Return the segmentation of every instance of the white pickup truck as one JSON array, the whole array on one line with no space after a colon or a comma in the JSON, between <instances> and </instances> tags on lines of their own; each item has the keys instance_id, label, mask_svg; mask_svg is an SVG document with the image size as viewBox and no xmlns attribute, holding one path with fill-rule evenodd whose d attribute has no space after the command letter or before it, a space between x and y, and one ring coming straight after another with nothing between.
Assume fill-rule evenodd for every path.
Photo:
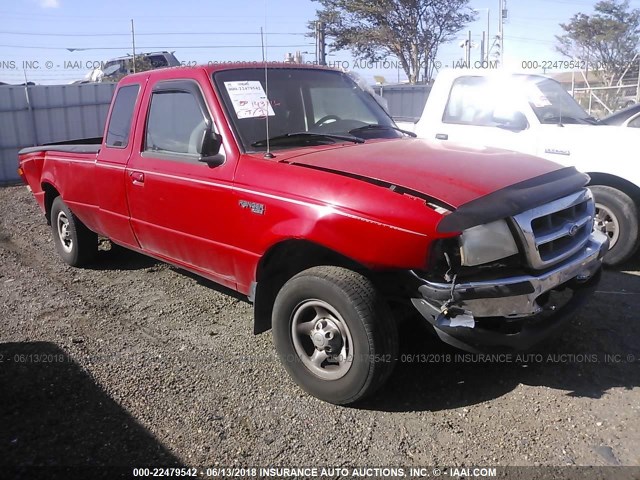
<instances>
[{"instance_id":1,"label":"white pickup truck","mask_svg":"<svg viewBox=\"0 0 640 480\"><path fill-rule=\"evenodd\" d=\"M611 247L605 259L605 264L614 265L622 263L634 254L639 244L640 172L640 134L637 130L601 125L584 110L559 83L544 76L525 74L512 74L495 71L450 69L442 71L436 79L420 119L416 124L397 122L399 127L414 132L420 137L440 142L451 142L481 147L496 147L536 155L577 169L589 174L597 208L597 227L609 236Z\"/></svg>"}]
</instances>

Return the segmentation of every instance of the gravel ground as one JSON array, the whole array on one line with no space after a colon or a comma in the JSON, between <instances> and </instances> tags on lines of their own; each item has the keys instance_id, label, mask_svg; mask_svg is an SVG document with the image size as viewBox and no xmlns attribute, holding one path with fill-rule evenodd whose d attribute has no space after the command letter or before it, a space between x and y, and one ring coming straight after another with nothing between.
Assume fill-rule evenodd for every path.
<instances>
[{"instance_id":1,"label":"gravel ground","mask_svg":"<svg viewBox=\"0 0 640 480\"><path fill-rule=\"evenodd\" d=\"M103 250L95 266L83 270L64 265L55 252L49 228L26 187L0 188L0 391L0 463L4 465L193 465L285 466L570 465L640 465L640 267L637 261L621 270L607 271L597 293L562 335L524 357L501 362L467 358L426 334L420 324L408 323L401 328L401 360L386 387L366 403L351 408L332 406L308 396L289 379L275 357L270 334L252 335L252 306L229 291L163 263L121 249Z\"/></svg>"}]
</instances>

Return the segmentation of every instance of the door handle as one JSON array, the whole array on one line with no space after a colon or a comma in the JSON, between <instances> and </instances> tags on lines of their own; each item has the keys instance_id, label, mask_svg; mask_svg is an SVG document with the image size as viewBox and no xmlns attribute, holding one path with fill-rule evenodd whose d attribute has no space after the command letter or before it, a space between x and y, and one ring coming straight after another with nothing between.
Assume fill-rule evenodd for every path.
<instances>
[{"instance_id":1,"label":"door handle","mask_svg":"<svg viewBox=\"0 0 640 480\"><path fill-rule=\"evenodd\" d=\"M441 140L448 140L448 134L443 134L439 133L437 134L436 135L436 139Z\"/></svg>"},{"instance_id":2,"label":"door handle","mask_svg":"<svg viewBox=\"0 0 640 480\"><path fill-rule=\"evenodd\" d=\"M129 173L131 179L134 184L140 184L144 183L144 173L140 172L136 172L134 171Z\"/></svg>"}]
</instances>

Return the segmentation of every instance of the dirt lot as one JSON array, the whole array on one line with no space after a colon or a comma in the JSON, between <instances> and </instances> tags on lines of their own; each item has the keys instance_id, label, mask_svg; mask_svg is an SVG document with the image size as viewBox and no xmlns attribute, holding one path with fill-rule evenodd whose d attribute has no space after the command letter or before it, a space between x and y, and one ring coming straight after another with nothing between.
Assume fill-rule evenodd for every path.
<instances>
[{"instance_id":1,"label":"dirt lot","mask_svg":"<svg viewBox=\"0 0 640 480\"><path fill-rule=\"evenodd\" d=\"M409 323L401 328L402 360L386 388L368 402L351 408L337 407L311 398L290 381L275 357L270 334L252 335L252 306L225 290L165 264L123 250L103 251L94 268L78 269L65 266L55 253L49 230L30 193L23 187L0 188L0 392L0 464L27 465L127 465L182 464L198 466L231 465L348 466L509 465L640 465L640 268L637 263L619 271L607 271L596 295L563 334L525 357L493 361L471 360L427 335L421 326Z\"/></svg>"}]
</instances>

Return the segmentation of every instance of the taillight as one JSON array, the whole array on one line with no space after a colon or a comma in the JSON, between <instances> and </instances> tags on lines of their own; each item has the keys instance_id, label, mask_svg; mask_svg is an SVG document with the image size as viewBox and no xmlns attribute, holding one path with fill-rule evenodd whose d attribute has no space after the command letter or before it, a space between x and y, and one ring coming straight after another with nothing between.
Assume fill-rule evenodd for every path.
<instances>
[{"instance_id":1,"label":"taillight","mask_svg":"<svg viewBox=\"0 0 640 480\"><path fill-rule=\"evenodd\" d=\"M26 183L26 179L24 171L22 168L23 167L18 167L17 172L20 177L24 183Z\"/></svg>"}]
</instances>

